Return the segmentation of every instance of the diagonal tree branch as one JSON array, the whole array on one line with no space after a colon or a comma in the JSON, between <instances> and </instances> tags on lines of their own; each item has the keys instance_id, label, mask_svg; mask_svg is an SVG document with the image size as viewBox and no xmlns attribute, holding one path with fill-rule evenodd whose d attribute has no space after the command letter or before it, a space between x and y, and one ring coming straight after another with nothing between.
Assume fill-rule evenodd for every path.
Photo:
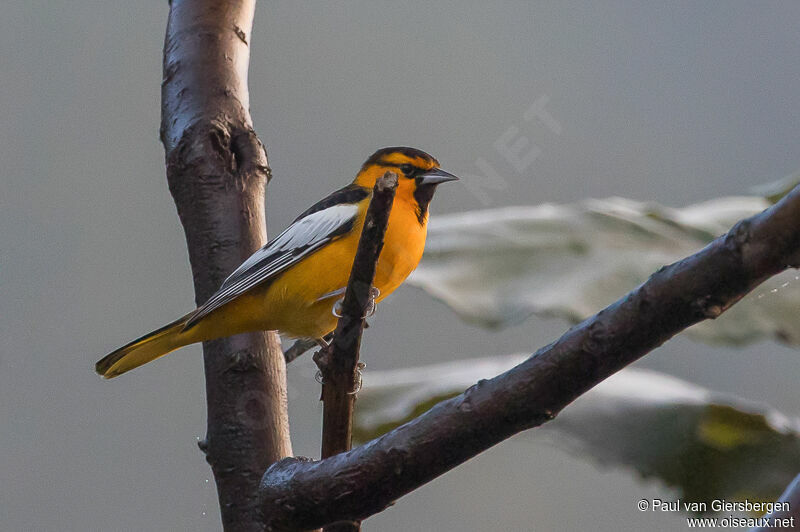
<instances>
[{"instance_id":1,"label":"diagonal tree branch","mask_svg":"<svg viewBox=\"0 0 800 532\"><path fill-rule=\"evenodd\" d=\"M171 0L164 49L161 138L165 148L168 182L186 235L197 303L203 303L219 286L224 278L265 241L264 192L269 173L266 151L254 132L248 108L247 69L255 0ZM291 454L286 405L285 365L276 333L259 333L236 336L204 343L208 419L207 438L201 445L214 472L225 531L262 530L256 490L261 476L270 463Z\"/></svg>"},{"instance_id":2,"label":"diagonal tree branch","mask_svg":"<svg viewBox=\"0 0 800 532\"><path fill-rule=\"evenodd\" d=\"M382 510L397 499L514 434L543 424L583 393L607 377L651 351L682 330L704 319L714 319L765 279L785 269L800 266L800 186L771 208L739 223L728 232L692 256L658 270L649 280L610 306L566 332L557 342L542 348L522 364L490 380L482 380L457 397L442 402L414 420L354 450L319 461L290 457L270 466L262 479L261 494L267 530L293 530L313 528L338 520L361 520Z\"/></svg>"},{"instance_id":3,"label":"diagonal tree branch","mask_svg":"<svg viewBox=\"0 0 800 532\"><path fill-rule=\"evenodd\" d=\"M317 353L314 358L323 377L322 398L324 405L323 415L322 458L326 458L351 449L353 412L357 389L360 385L358 365L361 340L365 322L365 316L372 297L372 290L378 259L384 243L384 238L398 182L396 173L388 172L377 180L373 190L341 308L341 317L338 321L331 345ZM361 528L357 522L348 521L324 527L325 532L356 532Z\"/></svg>"},{"instance_id":4,"label":"diagonal tree branch","mask_svg":"<svg viewBox=\"0 0 800 532\"><path fill-rule=\"evenodd\" d=\"M769 513L762 517L767 520L766 526L758 526L750 529L750 532L768 532L779 528L790 529L795 529L800 528L800 473L794 479L787 487L776 503L776 510Z\"/></svg>"}]
</instances>

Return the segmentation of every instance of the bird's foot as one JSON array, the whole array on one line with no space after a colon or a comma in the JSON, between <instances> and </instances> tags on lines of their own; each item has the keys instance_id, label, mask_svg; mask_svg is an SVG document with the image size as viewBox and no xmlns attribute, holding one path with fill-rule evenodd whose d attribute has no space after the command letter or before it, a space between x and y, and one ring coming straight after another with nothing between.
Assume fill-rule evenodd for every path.
<instances>
[{"instance_id":1,"label":"bird's foot","mask_svg":"<svg viewBox=\"0 0 800 532\"><path fill-rule=\"evenodd\" d=\"M362 370L365 369L366 365L364 362L358 362L356 368L356 376L354 388L352 391L348 392L348 395L355 395L361 390L362 386Z\"/></svg>"},{"instance_id":2,"label":"bird's foot","mask_svg":"<svg viewBox=\"0 0 800 532\"><path fill-rule=\"evenodd\" d=\"M344 298L341 298L335 302L332 308L332 313L335 317L340 318L344 317L343 316L342 311L343 313L343 304Z\"/></svg>"},{"instance_id":3,"label":"bird's foot","mask_svg":"<svg viewBox=\"0 0 800 532\"><path fill-rule=\"evenodd\" d=\"M356 376L355 380L354 389L346 393L349 395L356 395L362 388L363 379L363 375L362 370L364 370L367 365L363 362L358 362L356 366ZM315 373L315 380L321 385L325 383L322 372L323 371L319 370Z\"/></svg>"},{"instance_id":4,"label":"bird's foot","mask_svg":"<svg viewBox=\"0 0 800 532\"><path fill-rule=\"evenodd\" d=\"M380 295L380 290L374 286L370 288L368 303L365 310L365 315L361 317L364 319L371 317L375 312L377 308L377 299ZM343 317L343 306L344 298L337 300L332 308L332 314L338 318Z\"/></svg>"},{"instance_id":5,"label":"bird's foot","mask_svg":"<svg viewBox=\"0 0 800 532\"><path fill-rule=\"evenodd\" d=\"M367 306L365 310L365 314L364 318L371 317L375 312L377 308L377 304L376 300L380 295L380 290L374 286L370 288L369 299Z\"/></svg>"}]
</instances>

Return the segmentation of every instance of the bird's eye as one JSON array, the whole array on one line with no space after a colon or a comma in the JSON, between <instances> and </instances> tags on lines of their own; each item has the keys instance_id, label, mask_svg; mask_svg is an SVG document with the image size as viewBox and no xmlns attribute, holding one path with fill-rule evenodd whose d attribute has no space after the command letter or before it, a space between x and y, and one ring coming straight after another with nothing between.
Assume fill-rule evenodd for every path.
<instances>
[{"instance_id":1,"label":"bird's eye","mask_svg":"<svg viewBox=\"0 0 800 532\"><path fill-rule=\"evenodd\" d=\"M399 166L399 168L407 177L411 177L413 173L414 169L412 165L408 164L404 164Z\"/></svg>"}]
</instances>

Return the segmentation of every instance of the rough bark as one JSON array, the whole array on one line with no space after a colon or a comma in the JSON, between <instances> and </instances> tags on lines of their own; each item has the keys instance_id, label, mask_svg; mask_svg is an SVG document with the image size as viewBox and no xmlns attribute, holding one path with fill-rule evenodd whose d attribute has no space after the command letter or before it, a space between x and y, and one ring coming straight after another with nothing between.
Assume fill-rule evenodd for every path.
<instances>
[{"instance_id":1,"label":"rough bark","mask_svg":"<svg viewBox=\"0 0 800 532\"><path fill-rule=\"evenodd\" d=\"M657 271L649 280L610 306L576 326L518 366L490 380L482 380L457 397L441 402L424 414L381 437L351 451L318 461L289 457L271 466L263 477L261 488L268 530L294 530L311 528L341 520L361 520L382 510L397 499L514 434L544 424L589 388L657 347L682 330L704 319L714 319L765 279L788 268L800 266L800 186L778 203L760 214L738 223L732 230L692 256Z\"/></svg>"},{"instance_id":2,"label":"rough bark","mask_svg":"<svg viewBox=\"0 0 800 532\"><path fill-rule=\"evenodd\" d=\"M165 148L168 182L186 235L197 303L205 302L231 271L266 241L264 202L265 185L270 175L265 149L255 134L248 108L247 69L255 0L172 0L164 48L161 138ZM253 333L203 343L208 413L207 438L200 444L214 473L225 531L262 530L263 525L257 502L257 489L260 477L270 464L291 454L286 403L285 365L278 337L273 333Z\"/></svg>"}]
</instances>

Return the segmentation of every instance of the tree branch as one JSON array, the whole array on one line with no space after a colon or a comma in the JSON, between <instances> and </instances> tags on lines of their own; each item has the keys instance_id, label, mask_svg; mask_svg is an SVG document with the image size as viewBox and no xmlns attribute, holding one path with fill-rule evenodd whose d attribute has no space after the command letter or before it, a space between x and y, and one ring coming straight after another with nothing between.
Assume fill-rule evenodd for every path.
<instances>
[{"instance_id":1,"label":"tree branch","mask_svg":"<svg viewBox=\"0 0 800 532\"><path fill-rule=\"evenodd\" d=\"M358 367L360 347L367 309L372 299L372 288L379 256L383 247L385 234L398 182L396 173L387 172L376 182L366 215L357 250L341 308L341 316L338 321L331 345L317 353L314 358L320 370L323 380L322 391L323 411L322 459L351 449L353 411L356 388L360 386ZM355 532L361 528L357 522L349 521L325 527L325 532Z\"/></svg>"},{"instance_id":2,"label":"tree branch","mask_svg":"<svg viewBox=\"0 0 800 532\"><path fill-rule=\"evenodd\" d=\"M318 461L290 457L270 466L261 482L261 495L268 530L292 530L313 528L338 520L361 520L382 510L397 499L515 433L544 424L588 389L658 346L682 330L702 320L715 318L765 279L800 262L800 186L771 208L736 225L732 230L692 256L657 271L649 280L610 306L566 332L558 341L541 349L522 364L490 380L482 380L457 397L439 403L423 415L354 450Z\"/></svg>"},{"instance_id":3,"label":"tree branch","mask_svg":"<svg viewBox=\"0 0 800 532\"><path fill-rule=\"evenodd\" d=\"M269 174L266 151L254 132L248 109L249 97L246 83L249 58L248 47L256 0L171 0L164 50L161 137L165 148L168 181L186 236L198 305L204 301L220 286L223 279L266 241L264 193ZM276 333L253 333L203 343L208 413L207 438L201 445L215 476L225 530L262 530L257 497L258 481L269 464L291 454L286 405L285 365Z\"/></svg>"}]
</instances>

